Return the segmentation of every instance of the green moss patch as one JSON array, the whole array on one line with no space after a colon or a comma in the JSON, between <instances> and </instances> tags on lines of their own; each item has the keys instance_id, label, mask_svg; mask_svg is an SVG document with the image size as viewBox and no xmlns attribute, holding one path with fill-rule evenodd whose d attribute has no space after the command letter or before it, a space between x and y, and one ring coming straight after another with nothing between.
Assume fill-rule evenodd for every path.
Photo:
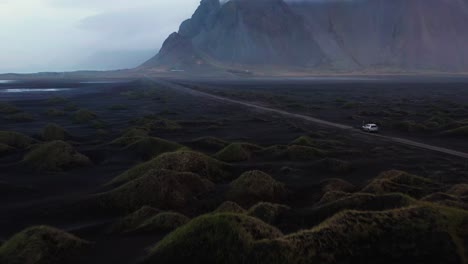
<instances>
[{"instance_id":1,"label":"green moss patch","mask_svg":"<svg viewBox=\"0 0 468 264\"><path fill-rule=\"evenodd\" d=\"M213 212L218 213L231 213L242 214L248 212L238 204L234 202L230 201L227 201L223 203Z\"/></svg>"},{"instance_id":2,"label":"green moss patch","mask_svg":"<svg viewBox=\"0 0 468 264\"><path fill-rule=\"evenodd\" d=\"M0 131L0 143L7 145L11 147L23 149L30 147L32 144L36 143L36 140L35 140L30 137L20 133L7 131Z\"/></svg>"},{"instance_id":3,"label":"green moss patch","mask_svg":"<svg viewBox=\"0 0 468 264\"><path fill-rule=\"evenodd\" d=\"M468 137L468 126L464 126L454 129L445 131L440 135L447 136L466 137Z\"/></svg>"},{"instance_id":4,"label":"green moss patch","mask_svg":"<svg viewBox=\"0 0 468 264\"><path fill-rule=\"evenodd\" d=\"M255 217L265 222L273 225L277 223L284 213L285 213L291 209L289 207L285 205L269 203L265 202L261 202L251 207L248 212L248 215Z\"/></svg>"},{"instance_id":5,"label":"green moss patch","mask_svg":"<svg viewBox=\"0 0 468 264\"><path fill-rule=\"evenodd\" d=\"M396 263L464 263L465 261L463 241L461 237L466 233L462 229L468 218L468 212L459 210L439 207L423 206L377 212L345 211L336 215L313 229L292 234L280 239L259 241L254 249L255 253L249 263L258 263L255 261L268 261L268 263ZM274 254L275 258L269 257L269 251L274 247L279 254Z\"/></svg>"},{"instance_id":6,"label":"green moss patch","mask_svg":"<svg viewBox=\"0 0 468 264\"><path fill-rule=\"evenodd\" d=\"M448 190L449 195L450 194L459 197L468 197L468 184L457 184L453 186Z\"/></svg>"},{"instance_id":7,"label":"green moss patch","mask_svg":"<svg viewBox=\"0 0 468 264\"><path fill-rule=\"evenodd\" d=\"M254 242L259 240L276 238L282 236L281 232L274 228L255 218L249 216L238 214L211 214L196 218L167 236L154 247L150 251L148 257L142 262L147 264L158 263L221 263L230 264L247 263L248 257L247 253L251 251Z\"/></svg>"},{"instance_id":8,"label":"green moss patch","mask_svg":"<svg viewBox=\"0 0 468 264\"><path fill-rule=\"evenodd\" d=\"M188 223L190 219L184 215L174 212L164 212L157 215L146 220L137 227L134 232L141 232L145 233L152 232L170 232Z\"/></svg>"},{"instance_id":9,"label":"green moss patch","mask_svg":"<svg viewBox=\"0 0 468 264\"><path fill-rule=\"evenodd\" d=\"M231 168L227 164L220 162L201 153L189 151L176 151L178 152L164 153L149 161L136 166L120 175L111 182L110 184L124 183L142 176L151 170L159 170L163 169L172 170L183 172L192 172L197 174L214 182L224 181L230 178L228 170Z\"/></svg>"},{"instance_id":10,"label":"green moss patch","mask_svg":"<svg viewBox=\"0 0 468 264\"><path fill-rule=\"evenodd\" d=\"M50 123L45 126L41 132L41 136L43 140L48 141L61 140L65 140L71 137L71 135L62 127L56 124Z\"/></svg>"},{"instance_id":11,"label":"green moss patch","mask_svg":"<svg viewBox=\"0 0 468 264\"><path fill-rule=\"evenodd\" d=\"M180 172L168 170L150 170L142 176L135 179L117 188L106 193L100 194L96 197L102 207L120 211L129 212L136 210L146 205L167 210L173 210L183 208L196 201L200 195L210 192L213 188L213 183L206 179L196 174L187 172Z\"/></svg>"},{"instance_id":12,"label":"green moss patch","mask_svg":"<svg viewBox=\"0 0 468 264\"><path fill-rule=\"evenodd\" d=\"M228 197L237 202L239 202L242 204L249 204L254 203L260 201L267 201L272 202L281 200L285 196L287 192L285 186L281 183L272 178L271 176L263 172L259 171L249 171L244 173L237 179L230 183L230 189L228 193Z\"/></svg>"},{"instance_id":13,"label":"green moss patch","mask_svg":"<svg viewBox=\"0 0 468 264\"><path fill-rule=\"evenodd\" d=\"M143 206L143 207L121 219L114 224L109 229L110 233L123 233L134 229L146 220L157 215L157 214L161 213L161 211L152 207L148 206Z\"/></svg>"},{"instance_id":14,"label":"green moss patch","mask_svg":"<svg viewBox=\"0 0 468 264\"><path fill-rule=\"evenodd\" d=\"M5 114L12 114L20 112L20 109L19 109L15 106L9 103L0 103L0 113Z\"/></svg>"},{"instance_id":15,"label":"green moss patch","mask_svg":"<svg viewBox=\"0 0 468 264\"><path fill-rule=\"evenodd\" d=\"M415 203L417 201L410 197L402 194L395 193L391 194L377 195L362 193L356 193L354 194L346 194L341 196L337 195L335 200L329 199L332 197L328 197L328 201L323 200L313 207L300 210L296 218L309 225L309 227L319 223L332 216L342 211L347 210L376 211L381 211L391 209L406 207Z\"/></svg>"},{"instance_id":16,"label":"green moss patch","mask_svg":"<svg viewBox=\"0 0 468 264\"><path fill-rule=\"evenodd\" d=\"M124 152L129 152L134 154L141 158L146 160L152 158L164 153L173 152L185 148L185 147L177 143L158 138L152 137L142 137L137 140L123 149Z\"/></svg>"},{"instance_id":17,"label":"green moss patch","mask_svg":"<svg viewBox=\"0 0 468 264\"><path fill-rule=\"evenodd\" d=\"M78 123L86 123L97 119L97 114L86 109L80 109L73 114L73 120Z\"/></svg>"},{"instance_id":18,"label":"green moss patch","mask_svg":"<svg viewBox=\"0 0 468 264\"><path fill-rule=\"evenodd\" d=\"M14 148L2 143L0 143L0 156L3 156L11 153L15 151L15 148Z\"/></svg>"},{"instance_id":19,"label":"green moss patch","mask_svg":"<svg viewBox=\"0 0 468 264\"><path fill-rule=\"evenodd\" d=\"M52 141L37 146L24 157L23 162L25 165L37 171L48 171L55 172L79 167L88 166L92 164L89 158L79 153L68 143L61 141Z\"/></svg>"},{"instance_id":20,"label":"green moss patch","mask_svg":"<svg viewBox=\"0 0 468 264\"><path fill-rule=\"evenodd\" d=\"M15 235L0 247L0 263L11 264L57 264L68 263L74 260L75 257L79 257L80 253L88 247L89 243L70 234L47 226L38 226L29 228Z\"/></svg>"},{"instance_id":21,"label":"green moss patch","mask_svg":"<svg viewBox=\"0 0 468 264\"><path fill-rule=\"evenodd\" d=\"M217 159L228 162L234 162L245 161L251 159L252 156L255 151L259 151L262 148L256 145L245 143L232 143L218 152L215 156Z\"/></svg>"},{"instance_id":22,"label":"green moss patch","mask_svg":"<svg viewBox=\"0 0 468 264\"><path fill-rule=\"evenodd\" d=\"M119 145L120 146L125 147L130 145L142 139L142 138L149 137L149 130L148 130L144 128L140 128L136 127L137 128L131 128L129 129L120 137L111 142L111 144Z\"/></svg>"},{"instance_id":23,"label":"green moss patch","mask_svg":"<svg viewBox=\"0 0 468 264\"><path fill-rule=\"evenodd\" d=\"M153 232L168 232L172 231L181 226L189 222L191 220L183 215L179 213L173 212L161 212L158 210L147 206L145 206L137 211L125 217L112 226L110 230L113 233L136 233L140 232L144 233Z\"/></svg>"},{"instance_id":24,"label":"green moss patch","mask_svg":"<svg viewBox=\"0 0 468 264\"><path fill-rule=\"evenodd\" d=\"M446 193L438 192L429 195L421 199L421 201L425 201L445 206L449 207L453 207L461 209L468 210L468 198L466 197L459 197L448 194Z\"/></svg>"},{"instance_id":25,"label":"green moss patch","mask_svg":"<svg viewBox=\"0 0 468 264\"><path fill-rule=\"evenodd\" d=\"M391 193L398 192L406 194L416 198L420 198L431 193L436 192L440 190L440 186L432 181L428 179L401 171L395 170L391 170L382 173L377 177L370 182L362 191L363 192L379 194L387 193Z\"/></svg>"},{"instance_id":26,"label":"green moss patch","mask_svg":"<svg viewBox=\"0 0 468 264\"><path fill-rule=\"evenodd\" d=\"M338 192L346 192L348 193L356 191L357 187L352 184L342 179L333 178L331 179L326 179L320 182L322 193L331 192L331 191Z\"/></svg>"}]
</instances>

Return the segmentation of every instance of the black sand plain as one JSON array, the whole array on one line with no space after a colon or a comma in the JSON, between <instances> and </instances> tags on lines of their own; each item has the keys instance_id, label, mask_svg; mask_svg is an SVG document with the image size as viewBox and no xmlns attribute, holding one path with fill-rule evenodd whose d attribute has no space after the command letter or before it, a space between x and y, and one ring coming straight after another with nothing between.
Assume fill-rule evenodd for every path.
<instances>
[{"instance_id":1,"label":"black sand plain","mask_svg":"<svg viewBox=\"0 0 468 264\"><path fill-rule=\"evenodd\" d=\"M180 92L142 77L138 80L111 82L53 81L30 81L0 84L0 240L0 263L372 263L467 263L468 217L468 160L439 153L379 140L361 133L352 133ZM384 82L380 80L347 80L329 81L304 79L295 81L259 80L253 81L189 80L169 80L195 89L359 127L363 121L380 123L385 135L395 135L466 152L468 148L468 83L462 80ZM52 89L59 91L8 93L4 89Z\"/></svg>"}]
</instances>

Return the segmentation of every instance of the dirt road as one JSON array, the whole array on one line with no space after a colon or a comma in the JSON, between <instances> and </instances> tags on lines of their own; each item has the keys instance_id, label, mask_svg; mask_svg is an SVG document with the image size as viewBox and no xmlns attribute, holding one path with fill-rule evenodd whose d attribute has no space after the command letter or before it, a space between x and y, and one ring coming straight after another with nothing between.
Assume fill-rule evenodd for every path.
<instances>
[{"instance_id":1,"label":"dirt road","mask_svg":"<svg viewBox=\"0 0 468 264\"><path fill-rule=\"evenodd\" d=\"M400 144L419 148L442 153L466 159L468 159L468 153L431 145L402 138L381 135L379 134L372 134L363 132L353 127L346 125L319 119L305 115L297 114L278 109L263 106L248 102L228 98L192 89L179 84L174 83L167 81L146 77L156 83L157 83L176 90L196 96L208 98L214 100L243 106L261 111L273 113L288 117L315 123L321 125L349 131L355 133L359 133L371 137L375 137L384 140Z\"/></svg>"}]
</instances>

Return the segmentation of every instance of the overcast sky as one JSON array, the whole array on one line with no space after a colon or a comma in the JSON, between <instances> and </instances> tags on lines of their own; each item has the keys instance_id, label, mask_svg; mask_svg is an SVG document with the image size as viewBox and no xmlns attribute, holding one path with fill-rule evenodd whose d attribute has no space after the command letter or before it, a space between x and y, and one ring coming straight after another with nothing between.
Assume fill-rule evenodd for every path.
<instances>
[{"instance_id":1,"label":"overcast sky","mask_svg":"<svg viewBox=\"0 0 468 264\"><path fill-rule=\"evenodd\" d=\"M157 52L165 38L171 33L177 30L182 21L190 17L199 4L199 0L0 0L0 73L13 72L60 71L74 70L96 64L95 69L111 68L122 63L136 64L135 57L139 61ZM117 61L112 61L112 56Z\"/></svg>"}]
</instances>

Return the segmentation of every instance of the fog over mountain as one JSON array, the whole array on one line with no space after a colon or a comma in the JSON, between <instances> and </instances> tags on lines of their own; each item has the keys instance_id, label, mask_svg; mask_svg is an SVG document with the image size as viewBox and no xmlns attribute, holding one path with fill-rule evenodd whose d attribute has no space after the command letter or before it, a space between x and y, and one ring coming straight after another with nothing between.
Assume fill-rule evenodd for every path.
<instances>
[{"instance_id":1,"label":"fog over mountain","mask_svg":"<svg viewBox=\"0 0 468 264\"><path fill-rule=\"evenodd\" d=\"M200 5L191 18L182 23L178 32L171 35L163 46L160 53L143 65L142 67L168 69L178 68L189 70L216 67L237 67L241 66L272 67L283 69L303 69L341 71L425 71L464 72L468 70L468 29L468 0L310 0L306 1L260 0L232 0L222 3L217 0L202 0Z\"/></svg>"}]
</instances>

